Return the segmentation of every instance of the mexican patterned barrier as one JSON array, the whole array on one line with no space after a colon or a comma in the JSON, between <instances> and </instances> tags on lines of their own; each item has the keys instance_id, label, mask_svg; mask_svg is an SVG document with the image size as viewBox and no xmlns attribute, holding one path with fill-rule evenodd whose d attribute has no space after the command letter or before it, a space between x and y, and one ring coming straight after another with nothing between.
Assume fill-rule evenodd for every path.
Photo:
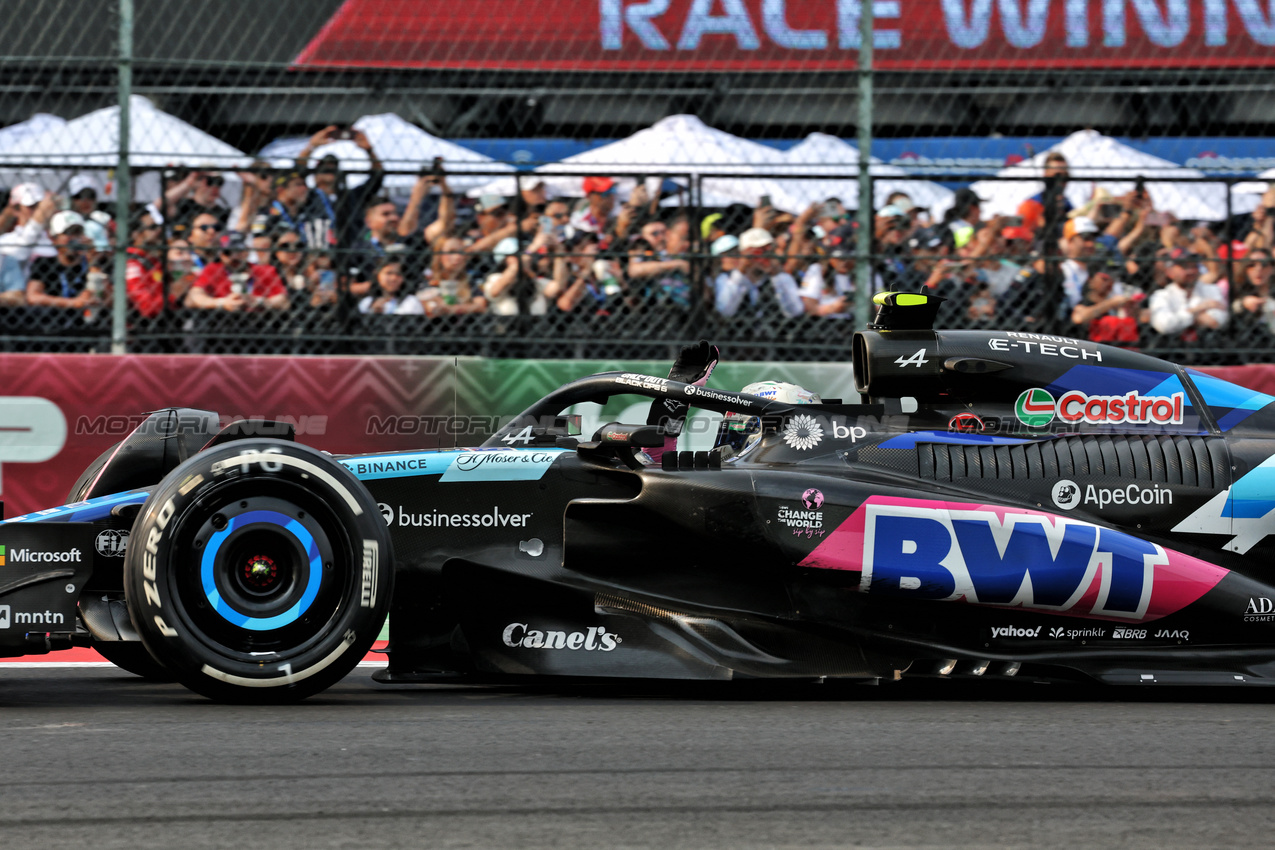
<instances>
[{"instance_id":1,"label":"mexican patterned barrier","mask_svg":"<svg viewBox=\"0 0 1275 850\"><path fill-rule=\"evenodd\" d=\"M535 400L569 380L599 371L624 370L665 376L670 363L646 361L524 361L469 359L186 356L17 355L0 355L0 494L6 517L62 504L74 480L99 454L128 435L150 411L175 406L217 411L224 423L246 418L275 419L295 425L299 441L336 454L476 445ZM848 364L723 363L709 383L721 389L737 389L754 380L786 380L801 384L829 398L856 399ZM645 422L646 399L619 396L604 408L580 404L587 434L607 421ZM702 413L688 424L685 448L708 448L717 430L713 417Z\"/></svg>"}]
</instances>

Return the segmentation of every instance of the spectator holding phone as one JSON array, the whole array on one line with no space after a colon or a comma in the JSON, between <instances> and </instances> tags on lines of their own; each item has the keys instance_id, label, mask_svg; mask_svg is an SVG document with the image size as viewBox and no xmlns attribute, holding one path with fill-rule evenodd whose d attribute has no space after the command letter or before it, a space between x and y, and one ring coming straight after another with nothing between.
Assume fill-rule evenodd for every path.
<instances>
[{"instance_id":1,"label":"spectator holding phone","mask_svg":"<svg viewBox=\"0 0 1275 850\"><path fill-rule=\"evenodd\" d=\"M8 203L2 214L10 229L0 233L0 306L25 304L30 265L33 256L52 256L55 252L44 229L56 211L56 198L36 184L24 183L10 189Z\"/></svg>"},{"instance_id":2,"label":"spectator holding phone","mask_svg":"<svg viewBox=\"0 0 1275 850\"><path fill-rule=\"evenodd\" d=\"M154 212L147 208L133 213L129 228L131 246L127 249L126 280L126 291L131 304L143 318L152 319L159 317L166 309L176 308L187 294L189 276L185 275L173 281L165 293L164 262L167 246L162 236L163 226Z\"/></svg>"},{"instance_id":3,"label":"spectator holding phone","mask_svg":"<svg viewBox=\"0 0 1275 850\"><path fill-rule=\"evenodd\" d=\"M673 306L684 310L689 309L691 299L690 264L687 259L672 255L668 249L669 226L662 220L654 220L646 223L640 231L641 235L630 252L627 270L631 291L641 296L650 305L656 304Z\"/></svg>"},{"instance_id":4,"label":"spectator holding phone","mask_svg":"<svg viewBox=\"0 0 1275 850\"><path fill-rule=\"evenodd\" d=\"M475 295L473 279L467 270L468 257L463 239L457 236L440 235L433 241L430 271L425 286L417 294L427 316L433 317L486 312L487 300L480 295Z\"/></svg>"},{"instance_id":5,"label":"spectator holding phone","mask_svg":"<svg viewBox=\"0 0 1275 850\"><path fill-rule=\"evenodd\" d=\"M325 220L330 222L331 239L326 243L307 238L307 242L313 247L320 244L331 244L343 249L349 248L359 236L363 215L369 204L382 190L385 174L383 165L370 141L363 132L355 128L330 125L312 136L296 159L296 170L306 173L311 155L317 148L335 141L349 140L368 154L370 169L364 182L353 188L348 188L338 159L334 154L327 154L320 158L313 171L314 189L307 199L307 217L313 221Z\"/></svg>"},{"instance_id":6,"label":"spectator holding phone","mask_svg":"<svg viewBox=\"0 0 1275 850\"><path fill-rule=\"evenodd\" d=\"M286 309L289 304L287 292L275 269L269 265L249 263L248 258L248 246L242 233L229 233L223 237L219 261L209 265L199 274L186 296L185 303L187 307L209 310L241 311L259 309Z\"/></svg>"},{"instance_id":7,"label":"spectator holding phone","mask_svg":"<svg viewBox=\"0 0 1275 850\"><path fill-rule=\"evenodd\" d=\"M1071 314L1071 321L1080 328L1085 338L1097 342L1130 346L1138 344L1141 325L1145 324L1148 318L1145 300L1145 293L1115 279L1108 269L1093 273L1086 282L1081 302L1074 307Z\"/></svg>"}]
</instances>

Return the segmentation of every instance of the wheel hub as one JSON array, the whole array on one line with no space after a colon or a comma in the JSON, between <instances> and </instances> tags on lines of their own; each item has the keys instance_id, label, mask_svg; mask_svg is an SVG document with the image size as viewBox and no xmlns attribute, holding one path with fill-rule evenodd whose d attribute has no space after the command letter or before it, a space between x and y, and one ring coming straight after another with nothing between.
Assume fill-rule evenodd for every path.
<instances>
[{"instance_id":1,"label":"wheel hub","mask_svg":"<svg viewBox=\"0 0 1275 850\"><path fill-rule=\"evenodd\" d=\"M263 554L256 554L249 557L246 561L243 568L243 577L246 584L258 590L269 590L278 581L278 567L273 559Z\"/></svg>"}]
</instances>

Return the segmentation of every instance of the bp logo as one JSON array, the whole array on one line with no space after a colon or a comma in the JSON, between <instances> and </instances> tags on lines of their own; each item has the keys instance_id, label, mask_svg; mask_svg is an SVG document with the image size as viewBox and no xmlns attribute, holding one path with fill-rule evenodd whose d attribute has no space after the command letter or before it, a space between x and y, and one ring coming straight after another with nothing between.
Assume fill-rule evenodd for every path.
<instances>
[{"instance_id":1,"label":"bp logo","mask_svg":"<svg viewBox=\"0 0 1275 850\"><path fill-rule=\"evenodd\" d=\"M1056 408L1055 398L1046 389L1034 388L1025 391L1019 396L1015 405L1015 412L1019 420L1029 428L1039 428L1047 426L1054 419Z\"/></svg>"}]
</instances>

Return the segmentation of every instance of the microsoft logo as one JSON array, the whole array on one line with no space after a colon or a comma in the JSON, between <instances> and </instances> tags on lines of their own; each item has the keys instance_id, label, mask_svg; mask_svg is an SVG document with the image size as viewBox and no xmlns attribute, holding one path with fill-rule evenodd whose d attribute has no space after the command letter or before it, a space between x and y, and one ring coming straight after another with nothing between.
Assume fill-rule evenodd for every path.
<instances>
[{"instance_id":1,"label":"microsoft logo","mask_svg":"<svg viewBox=\"0 0 1275 850\"><path fill-rule=\"evenodd\" d=\"M4 545L0 545L0 566L4 566L6 562L5 558L6 554L6 549Z\"/></svg>"}]
</instances>

